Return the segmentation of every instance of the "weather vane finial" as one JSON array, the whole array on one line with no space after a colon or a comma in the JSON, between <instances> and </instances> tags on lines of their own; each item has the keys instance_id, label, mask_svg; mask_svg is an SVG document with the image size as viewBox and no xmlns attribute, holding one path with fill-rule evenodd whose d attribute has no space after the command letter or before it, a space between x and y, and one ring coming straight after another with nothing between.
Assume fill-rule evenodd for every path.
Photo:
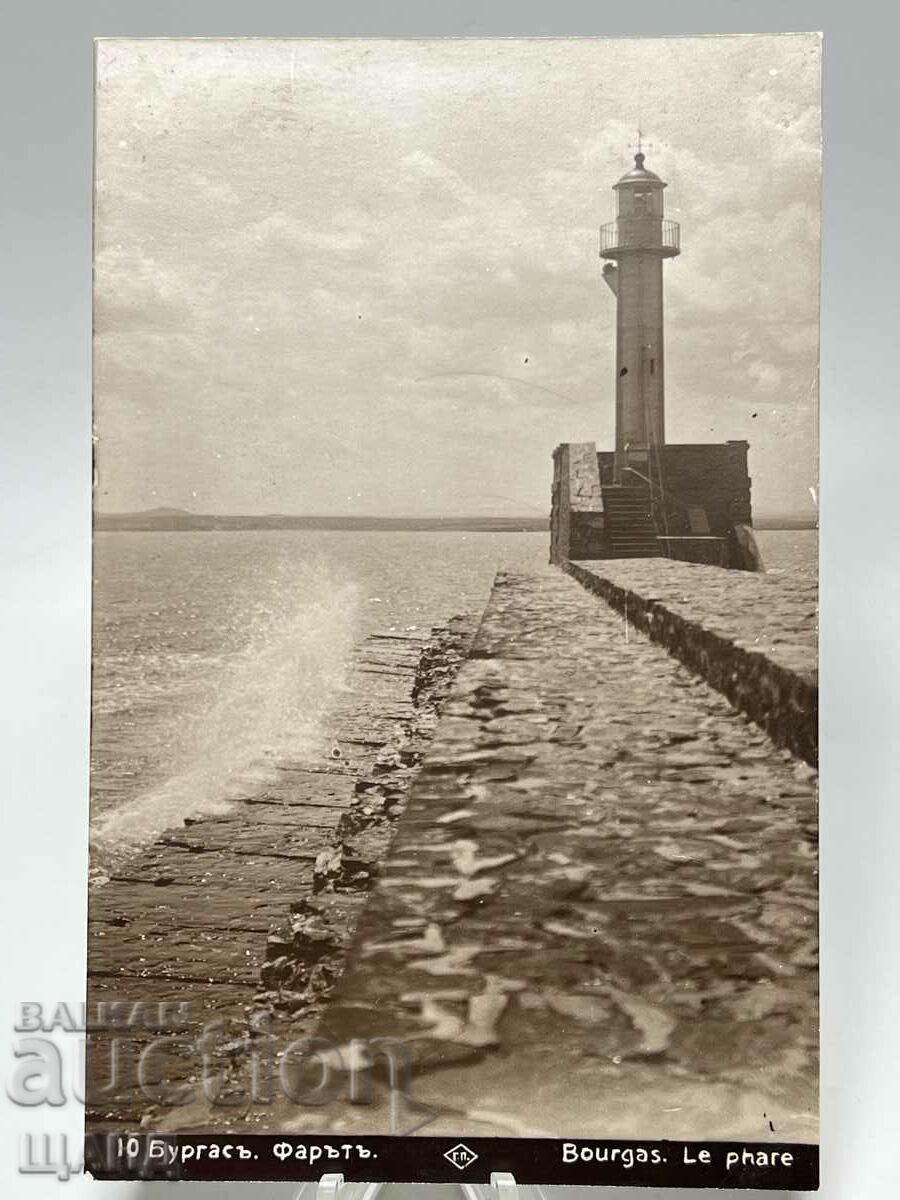
<instances>
[{"instance_id":1,"label":"weather vane finial","mask_svg":"<svg viewBox=\"0 0 900 1200\"><path fill-rule=\"evenodd\" d=\"M638 124L637 133L637 137L635 159L635 166L642 167L644 162L645 156L643 152L643 132Z\"/></svg>"}]
</instances>

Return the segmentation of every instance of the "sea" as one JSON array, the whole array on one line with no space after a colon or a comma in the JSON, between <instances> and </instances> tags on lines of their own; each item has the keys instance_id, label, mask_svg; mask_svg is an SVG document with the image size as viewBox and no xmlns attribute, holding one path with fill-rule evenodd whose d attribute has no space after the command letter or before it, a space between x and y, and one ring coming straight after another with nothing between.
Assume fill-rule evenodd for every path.
<instances>
[{"instance_id":1,"label":"sea","mask_svg":"<svg viewBox=\"0 0 900 1200\"><path fill-rule=\"evenodd\" d=\"M189 817L228 810L228 797L270 778L280 760L322 754L328 742L328 718L346 685L347 665L355 648L370 632L424 632L458 614L481 612L498 568L546 569L548 534L520 533L271 530L232 532L108 532L95 535L91 768L91 868L97 884L162 832ZM816 576L816 531L756 531L766 570Z\"/></svg>"}]
</instances>

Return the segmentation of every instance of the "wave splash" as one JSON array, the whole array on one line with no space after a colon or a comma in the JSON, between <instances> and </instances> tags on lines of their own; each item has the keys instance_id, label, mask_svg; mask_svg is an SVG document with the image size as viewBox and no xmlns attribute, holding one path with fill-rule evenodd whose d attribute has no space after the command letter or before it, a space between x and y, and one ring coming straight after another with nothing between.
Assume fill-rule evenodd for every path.
<instances>
[{"instance_id":1,"label":"wave splash","mask_svg":"<svg viewBox=\"0 0 900 1200\"><path fill-rule=\"evenodd\" d=\"M359 597L354 584L335 580L326 569L288 564L265 580L263 598L258 593L225 620L232 630L239 625L239 647L227 653L201 657L188 696L183 695L158 751L164 766L153 785L133 798L100 814L91 822L91 873L93 882L102 882L113 870L169 828L180 826L187 817L228 812L228 797L261 786L273 778L277 762L323 752L326 720L346 683L347 665L358 629Z\"/></svg>"}]
</instances>

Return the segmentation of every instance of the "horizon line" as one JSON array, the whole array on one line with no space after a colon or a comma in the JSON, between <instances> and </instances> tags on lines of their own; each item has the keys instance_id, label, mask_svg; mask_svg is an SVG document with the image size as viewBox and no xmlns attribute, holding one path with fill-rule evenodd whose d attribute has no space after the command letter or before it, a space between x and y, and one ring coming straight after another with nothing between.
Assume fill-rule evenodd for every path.
<instances>
[{"instance_id":1,"label":"horizon line","mask_svg":"<svg viewBox=\"0 0 900 1200\"><path fill-rule=\"evenodd\" d=\"M402 521L549 521L551 514L541 515L534 513L500 514L496 513L482 514L419 514L407 513L394 515L381 513L367 514L356 513L282 512L197 511L167 506L159 506L154 508L126 510L93 510L93 518L113 518L162 516L200 518L321 520ZM818 522L818 512L768 509L754 513L754 518L769 520L779 518L803 519Z\"/></svg>"}]
</instances>

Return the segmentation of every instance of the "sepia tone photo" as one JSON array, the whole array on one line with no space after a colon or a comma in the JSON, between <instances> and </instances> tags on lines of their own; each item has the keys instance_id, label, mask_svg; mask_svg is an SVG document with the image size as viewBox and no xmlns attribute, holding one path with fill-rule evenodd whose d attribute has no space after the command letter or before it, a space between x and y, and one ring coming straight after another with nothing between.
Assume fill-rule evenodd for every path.
<instances>
[{"instance_id":1,"label":"sepia tone photo","mask_svg":"<svg viewBox=\"0 0 900 1200\"><path fill-rule=\"evenodd\" d=\"M97 1177L362 1179L479 1182L502 1170L525 1182L815 1188L818 1162L817 865L817 450L821 40L817 34L639 39L114 39L97 42L94 258L94 578L88 982L87 1159Z\"/></svg>"}]
</instances>

